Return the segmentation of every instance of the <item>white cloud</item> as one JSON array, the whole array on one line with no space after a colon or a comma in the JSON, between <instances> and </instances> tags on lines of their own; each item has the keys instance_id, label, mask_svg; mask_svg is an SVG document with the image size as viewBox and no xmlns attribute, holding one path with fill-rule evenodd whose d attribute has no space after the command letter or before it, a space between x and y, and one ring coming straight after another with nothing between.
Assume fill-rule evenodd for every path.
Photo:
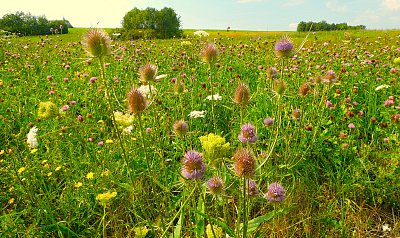
<instances>
[{"instance_id":1,"label":"white cloud","mask_svg":"<svg viewBox=\"0 0 400 238\"><path fill-rule=\"evenodd\" d=\"M286 7L291 7L300 5L304 3L304 0L289 0L287 1L282 5Z\"/></svg>"},{"instance_id":2,"label":"white cloud","mask_svg":"<svg viewBox=\"0 0 400 238\"><path fill-rule=\"evenodd\" d=\"M338 0L326 0L325 3L326 7L331 10L337 12L347 12L348 10L348 6L344 4L340 4L336 1Z\"/></svg>"},{"instance_id":3,"label":"white cloud","mask_svg":"<svg viewBox=\"0 0 400 238\"><path fill-rule=\"evenodd\" d=\"M297 28L298 23L290 23L289 25L289 29L294 30L298 29Z\"/></svg>"},{"instance_id":4,"label":"white cloud","mask_svg":"<svg viewBox=\"0 0 400 238\"><path fill-rule=\"evenodd\" d=\"M242 4L251 3L264 2L264 0L237 0L237 3L244 3Z\"/></svg>"},{"instance_id":5,"label":"white cloud","mask_svg":"<svg viewBox=\"0 0 400 238\"><path fill-rule=\"evenodd\" d=\"M387 8L392 11L395 11L400 10L400 0L383 0L383 5Z\"/></svg>"}]
</instances>

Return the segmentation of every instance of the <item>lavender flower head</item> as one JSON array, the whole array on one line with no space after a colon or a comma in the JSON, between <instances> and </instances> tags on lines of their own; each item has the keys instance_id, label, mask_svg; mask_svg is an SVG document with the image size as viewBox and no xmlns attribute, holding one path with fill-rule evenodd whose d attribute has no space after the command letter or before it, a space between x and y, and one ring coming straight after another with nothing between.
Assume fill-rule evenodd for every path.
<instances>
[{"instance_id":1,"label":"lavender flower head","mask_svg":"<svg viewBox=\"0 0 400 238\"><path fill-rule=\"evenodd\" d=\"M268 127L269 127L274 123L274 119L269 117L267 118L265 118L264 121L263 120L265 126Z\"/></svg>"},{"instance_id":2,"label":"lavender flower head","mask_svg":"<svg viewBox=\"0 0 400 238\"><path fill-rule=\"evenodd\" d=\"M216 195L220 194L223 190L223 186L224 184L221 178L216 176L211 178L207 181L207 188L210 192L211 194Z\"/></svg>"},{"instance_id":3,"label":"lavender flower head","mask_svg":"<svg viewBox=\"0 0 400 238\"><path fill-rule=\"evenodd\" d=\"M255 127L249 123L245 124L241 127L241 130L238 136L239 141L243 143L253 143L257 141L258 137L257 138Z\"/></svg>"},{"instance_id":4,"label":"lavender flower head","mask_svg":"<svg viewBox=\"0 0 400 238\"><path fill-rule=\"evenodd\" d=\"M278 58L287 58L291 56L292 55L293 45L292 41L287 37L284 37L275 44L275 52Z\"/></svg>"},{"instance_id":5,"label":"lavender flower head","mask_svg":"<svg viewBox=\"0 0 400 238\"><path fill-rule=\"evenodd\" d=\"M268 191L265 195L269 202L282 202L285 198L285 194L286 192L282 185L281 185L278 183L273 183L268 187Z\"/></svg>"},{"instance_id":6,"label":"lavender flower head","mask_svg":"<svg viewBox=\"0 0 400 238\"><path fill-rule=\"evenodd\" d=\"M200 153L194 150L187 151L182 161L182 171L181 169L182 176L189 180L198 179L202 178L205 172L206 168L206 166L204 162Z\"/></svg>"},{"instance_id":7,"label":"lavender flower head","mask_svg":"<svg viewBox=\"0 0 400 238\"><path fill-rule=\"evenodd\" d=\"M247 193L249 197L255 197L259 195L259 191L257 187L257 185L254 180L250 179L247 182Z\"/></svg>"}]
</instances>

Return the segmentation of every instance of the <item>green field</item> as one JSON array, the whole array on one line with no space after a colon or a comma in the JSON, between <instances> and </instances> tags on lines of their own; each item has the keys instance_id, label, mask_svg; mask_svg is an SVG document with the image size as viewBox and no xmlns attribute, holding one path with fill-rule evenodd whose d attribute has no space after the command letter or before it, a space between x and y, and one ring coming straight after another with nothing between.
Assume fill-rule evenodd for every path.
<instances>
[{"instance_id":1,"label":"green field","mask_svg":"<svg viewBox=\"0 0 400 238\"><path fill-rule=\"evenodd\" d=\"M184 39L123 41L112 35L113 29L107 29L112 39L111 55L90 59L81 42L88 29L70 28L69 34L0 39L0 237L215 237L356 237L400 237L400 31L363 31L306 33L208 30L210 37L196 37L193 30L184 30ZM149 80L153 90L145 96L145 111L132 115L132 108L143 105L126 99L129 92L146 84L140 78L139 69L148 62L157 67L158 80ZM275 44L286 35L293 41L294 48L289 58L283 59L276 56ZM185 153L191 150L199 151L206 170L203 175L198 164L186 164ZM199 53L211 42L219 51L216 61L205 62ZM269 187L276 182L283 186L286 193L282 202L271 202L271 197L277 197ZM209 179L217 175L223 183L218 191L212 190ZM187 178L184 169L194 169L196 179ZM192 111L205 111L203 117L189 117ZM245 123L253 125L255 130L240 132ZM176 120L184 120L188 127L177 125ZM216 100L208 100L216 93L221 97ZM255 141L241 143L242 137ZM276 75L271 75L271 68L276 69Z\"/></svg>"}]
</instances>

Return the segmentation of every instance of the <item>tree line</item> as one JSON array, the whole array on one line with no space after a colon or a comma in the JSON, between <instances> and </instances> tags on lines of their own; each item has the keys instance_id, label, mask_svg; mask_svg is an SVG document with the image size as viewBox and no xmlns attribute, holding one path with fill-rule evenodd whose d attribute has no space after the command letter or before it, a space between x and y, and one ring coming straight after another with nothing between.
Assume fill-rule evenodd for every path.
<instances>
[{"instance_id":1,"label":"tree line","mask_svg":"<svg viewBox=\"0 0 400 238\"><path fill-rule=\"evenodd\" d=\"M346 23L337 23L339 24L331 23L332 24L325 22L327 21L313 22L311 21L307 22L301 21L297 26L297 32L316 31L326 31L347 30L365 30L367 26L363 25L351 26Z\"/></svg>"},{"instance_id":2,"label":"tree line","mask_svg":"<svg viewBox=\"0 0 400 238\"><path fill-rule=\"evenodd\" d=\"M157 10L154 8L149 7L143 10L135 8L125 14L122 21L123 29L122 33L124 37L128 39L149 38L159 38L164 39L182 36L183 32L181 26L180 16L178 16L172 8L165 7L161 10Z\"/></svg>"},{"instance_id":3,"label":"tree line","mask_svg":"<svg viewBox=\"0 0 400 238\"><path fill-rule=\"evenodd\" d=\"M49 20L44 16L34 16L29 13L18 12L14 13L10 13L3 16L0 20L0 29L9 32L24 36L37 35L63 34L68 33L68 28L72 28L72 26L68 20Z\"/></svg>"}]
</instances>

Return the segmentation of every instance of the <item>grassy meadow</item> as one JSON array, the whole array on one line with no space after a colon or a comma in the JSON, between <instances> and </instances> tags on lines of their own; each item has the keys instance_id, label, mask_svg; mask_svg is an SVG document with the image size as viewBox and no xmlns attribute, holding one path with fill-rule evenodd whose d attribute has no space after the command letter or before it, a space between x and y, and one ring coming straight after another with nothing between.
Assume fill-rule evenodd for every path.
<instances>
[{"instance_id":1,"label":"grassy meadow","mask_svg":"<svg viewBox=\"0 0 400 238\"><path fill-rule=\"evenodd\" d=\"M303 45L307 33L283 32L211 31L209 37L195 37L192 30L186 30L184 39L121 41L110 33L112 54L101 58L89 58L81 42L87 29L70 29L70 34L0 39L0 237L315 237L400 237L400 31L315 32L310 34ZM134 113L127 95L134 88L146 90L144 112ZM287 34L291 39L295 49L290 57L283 59L276 56L275 43ZM140 78L139 69L147 63L157 66L158 79L150 82L151 93ZM216 60L206 63L199 53L210 43L214 43L219 52ZM201 167L186 163L190 156L200 157ZM195 166L192 177L186 174L188 166ZM270 186L277 183L284 188L277 191Z\"/></svg>"}]
</instances>

